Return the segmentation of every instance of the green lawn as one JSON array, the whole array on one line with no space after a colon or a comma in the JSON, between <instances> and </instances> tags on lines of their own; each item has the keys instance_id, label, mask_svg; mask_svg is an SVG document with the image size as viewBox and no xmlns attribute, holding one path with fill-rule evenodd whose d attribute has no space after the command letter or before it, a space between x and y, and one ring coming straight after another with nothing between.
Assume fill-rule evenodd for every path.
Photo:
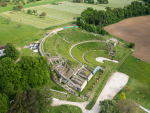
<instances>
[{"instance_id":1,"label":"green lawn","mask_svg":"<svg viewBox=\"0 0 150 113\"><path fill-rule=\"evenodd\" d=\"M150 100L150 86L147 85L137 80L132 77L130 77L128 82L126 86L129 86L132 90L132 92L127 93L126 96L127 99L131 99L135 101L135 102L148 109L150 109L150 102L149 104ZM117 99L119 99L120 93L121 95L122 90L114 97ZM138 99L139 97L139 101ZM140 93L137 93L138 92Z\"/></svg>"},{"instance_id":2,"label":"green lawn","mask_svg":"<svg viewBox=\"0 0 150 113\"><path fill-rule=\"evenodd\" d=\"M147 63L136 58L132 56L128 57L126 61L122 64L118 71L122 72L136 79L141 82L146 84L150 86L150 64Z\"/></svg>"},{"instance_id":3,"label":"green lawn","mask_svg":"<svg viewBox=\"0 0 150 113\"><path fill-rule=\"evenodd\" d=\"M149 104L150 98L150 64L147 63L136 58L132 56L129 56L126 61L122 64L118 70L119 71L124 73L130 76L130 78L127 84L127 86L131 87L132 88L132 92L128 93L127 95L127 99L132 99L137 103L148 109L150 109L150 102ZM119 92L116 97L118 98L121 92ZM138 99L139 97L139 101ZM137 93L138 92L140 93Z\"/></svg>"},{"instance_id":4,"label":"green lawn","mask_svg":"<svg viewBox=\"0 0 150 113\"><path fill-rule=\"evenodd\" d=\"M82 111L79 107L70 105L62 105L58 106L52 106L50 110L50 113L82 113Z\"/></svg>"}]
</instances>

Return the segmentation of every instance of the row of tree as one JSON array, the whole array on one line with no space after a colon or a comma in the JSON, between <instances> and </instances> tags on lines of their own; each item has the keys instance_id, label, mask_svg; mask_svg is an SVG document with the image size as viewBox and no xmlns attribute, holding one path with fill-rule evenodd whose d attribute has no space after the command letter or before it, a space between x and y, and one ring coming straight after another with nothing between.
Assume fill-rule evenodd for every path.
<instances>
[{"instance_id":1,"label":"row of tree","mask_svg":"<svg viewBox=\"0 0 150 113\"><path fill-rule=\"evenodd\" d=\"M134 1L130 3L132 4L128 6L126 6L123 8L116 8L112 9L108 7L106 8L107 10L105 11L101 10L97 11L96 8L94 11L94 9L90 7L85 10L81 13L81 17L78 17L77 20L77 25L81 28L91 32L99 33L99 29L97 29L99 25L101 29L103 29L102 27L118 22L126 18L139 16L144 15L149 15L150 13L150 5L148 4L142 4L142 2ZM86 26L90 26L89 27L87 30ZM95 30L93 29L94 27L95 29Z\"/></svg>"}]
</instances>

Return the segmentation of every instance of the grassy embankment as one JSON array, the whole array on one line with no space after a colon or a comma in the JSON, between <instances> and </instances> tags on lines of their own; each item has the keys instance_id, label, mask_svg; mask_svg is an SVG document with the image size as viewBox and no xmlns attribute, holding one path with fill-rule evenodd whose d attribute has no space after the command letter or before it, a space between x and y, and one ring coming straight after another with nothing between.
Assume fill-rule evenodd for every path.
<instances>
[{"instance_id":1,"label":"grassy embankment","mask_svg":"<svg viewBox=\"0 0 150 113\"><path fill-rule=\"evenodd\" d=\"M50 113L82 113L82 111L79 107L70 105L62 105L58 106L54 106L50 109Z\"/></svg>"}]
</instances>

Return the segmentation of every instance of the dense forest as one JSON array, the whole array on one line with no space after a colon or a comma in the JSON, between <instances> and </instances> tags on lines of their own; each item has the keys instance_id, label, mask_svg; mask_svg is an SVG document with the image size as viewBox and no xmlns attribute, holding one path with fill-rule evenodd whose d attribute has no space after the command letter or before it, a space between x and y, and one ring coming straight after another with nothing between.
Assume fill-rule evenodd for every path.
<instances>
[{"instance_id":1,"label":"dense forest","mask_svg":"<svg viewBox=\"0 0 150 113\"><path fill-rule=\"evenodd\" d=\"M150 0L144 0L142 1L150 3Z\"/></svg>"},{"instance_id":2,"label":"dense forest","mask_svg":"<svg viewBox=\"0 0 150 113\"><path fill-rule=\"evenodd\" d=\"M117 8L111 9L110 7L106 7L107 10L105 11L101 10L97 11L97 10L90 7L85 10L81 13L81 17L78 17L77 20L77 24L80 28L84 29L89 32L91 32L98 33L103 35L105 34L109 34L103 28L103 27L111 24L116 23L124 19L132 17L140 16L145 15L149 15L150 13L150 4L147 3L143 4L142 2L134 1L130 3L132 4L127 6L126 6L123 8Z\"/></svg>"},{"instance_id":3,"label":"dense forest","mask_svg":"<svg viewBox=\"0 0 150 113\"><path fill-rule=\"evenodd\" d=\"M30 89L30 90L27 88L36 88L41 85L43 84L47 84L49 82L50 78L50 74L48 70L48 64L45 58L43 57L38 58L34 58L31 56L23 56L20 61L16 64L15 65L14 60L7 56L10 56L8 55L0 60L0 102L0 111L1 113L5 113L9 110L10 106L10 100L14 99L15 98L13 106L14 109L12 109L18 111L14 113L20 113L19 108L23 110L24 108L24 110L28 107L21 104L23 104L21 101L23 99L24 104L28 105L28 104L32 104L29 101L30 98L26 98L25 99L25 94L27 97L29 96L28 94L33 91L37 96L35 99L33 96L32 100L35 101L36 101L37 98L43 98L39 96L41 95L41 94L39 90L34 91L34 89ZM23 108L20 108L19 106L18 110L15 106L18 106L16 105L23 106ZM36 104L40 106L40 103L44 104L39 100L37 101L40 101ZM36 107L34 105L34 103L32 107ZM47 101L42 100L45 102ZM30 109L29 107L27 110ZM20 102L22 103L17 103Z\"/></svg>"}]
</instances>

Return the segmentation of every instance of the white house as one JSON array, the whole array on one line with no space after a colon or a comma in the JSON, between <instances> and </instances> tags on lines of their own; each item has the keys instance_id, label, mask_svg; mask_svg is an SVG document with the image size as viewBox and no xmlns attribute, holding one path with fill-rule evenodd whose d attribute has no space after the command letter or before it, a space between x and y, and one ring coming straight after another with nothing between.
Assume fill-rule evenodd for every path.
<instances>
[{"instance_id":1,"label":"white house","mask_svg":"<svg viewBox=\"0 0 150 113\"><path fill-rule=\"evenodd\" d=\"M5 48L6 45L1 45L0 48L0 57L6 55L2 52L4 52Z\"/></svg>"}]
</instances>

